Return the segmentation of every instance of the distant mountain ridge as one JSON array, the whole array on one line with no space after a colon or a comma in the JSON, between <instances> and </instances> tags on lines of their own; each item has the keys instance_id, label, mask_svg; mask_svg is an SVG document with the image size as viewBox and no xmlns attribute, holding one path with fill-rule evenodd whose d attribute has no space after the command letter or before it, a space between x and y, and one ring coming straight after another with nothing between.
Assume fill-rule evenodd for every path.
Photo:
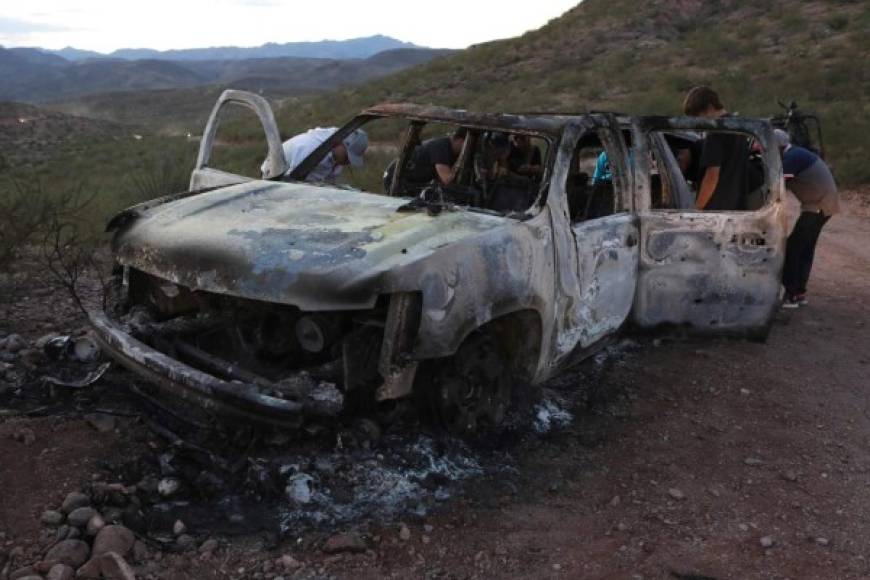
<instances>
[{"instance_id":1,"label":"distant mountain ridge","mask_svg":"<svg viewBox=\"0 0 870 580\"><path fill-rule=\"evenodd\" d=\"M196 61L209 60L240 60L256 58L269 58L292 57L300 58L363 59L384 51L398 49L420 49L424 47L383 35L375 35L344 40L326 40L310 42L266 43L256 47L241 47L231 46L168 50L162 51L144 48L122 48L107 54L68 47L59 50L37 49L45 53L55 55L74 62L97 59Z\"/></svg>"},{"instance_id":2,"label":"distant mountain ridge","mask_svg":"<svg viewBox=\"0 0 870 580\"><path fill-rule=\"evenodd\" d=\"M405 48L389 49L365 58L261 57L241 59L183 60L144 59L137 60L115 59L89 59L71 62L57 55L30 48L0 49L0 96L0 100L35 102L55 101L108 92L187 88L209 85L231 86L253 90L279 90L285 93L309 93L350 86L429 61L453 51L421 48Z\"/></svg>"}]
</instances>

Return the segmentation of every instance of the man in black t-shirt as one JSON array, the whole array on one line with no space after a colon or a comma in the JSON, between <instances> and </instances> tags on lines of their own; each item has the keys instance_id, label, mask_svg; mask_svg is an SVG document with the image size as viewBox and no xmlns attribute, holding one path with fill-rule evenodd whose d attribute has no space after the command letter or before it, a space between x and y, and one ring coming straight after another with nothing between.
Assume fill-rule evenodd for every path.
<instances>
[{"instance_id":1,"label":"man in black t-shirt","mask_svg":"<svg viewBox=\"0 0 870 580\"><path fill-rule=\"evenodd\" d=\"M748 191L748 167L750 148L748 137L732 133L710 132L704 140L700 156L699 167L701 175L695 207L699 209L716 210L734 210L745 209L745 202ZM687 95L684 104L684 111L687 116L710 118L720 118L728 115L716 92L708 87L694 87Z\"/></svg>"},{"instance_id":2,"label":"man in black t-shirt","mask_svg":"<svg viewBox=\"0 0 870 580\"><path fill-rule=\"evenodd\" d=\"M455 177L453 167L463 147L467 133L467 129L459 126L451 135L427 140L417 147L414 153L412 162L409 167L407 177L409 181L421 184L436 181L442 185L449 185Z\"/></svg>"}]
</instances>

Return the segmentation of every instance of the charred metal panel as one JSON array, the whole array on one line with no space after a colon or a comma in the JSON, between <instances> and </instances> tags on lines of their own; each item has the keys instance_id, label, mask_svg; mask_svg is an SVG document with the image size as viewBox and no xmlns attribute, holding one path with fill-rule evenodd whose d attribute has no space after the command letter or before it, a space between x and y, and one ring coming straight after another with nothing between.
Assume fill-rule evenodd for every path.
<instances>
[{"instance_id":1,"label":"charred metal panel","mask_svg":"<svg viewBox=\"0 0 870 580\"><path fill-rule=\"evenodd\" d=\"M294 305L309 311L371 308L378 295L390 292L383 277L392 270L425 259L431 252L483 231L517 226L516 220L466 211L449 211L433 217L424 212L406 213L396 211L406 200L346 190L300 184L255 181L212 191L145 210L114 237L114 249L119 262L189 288L263 301Z\"/></svg>"},{"instance_id":2,"label":"charred metal panel","mask_svg":"<svg viewBox=\"0 0 870 580\"><path fill-rule=\"evenodd\" d=\"M678 130L739 132L753 136L762 147L766 174L767 200L763 209L751 211L649 210L639 212L641 227L641 249L638 286L633 318L639 326L674 325L705 333L762 333L767 328L777 307L787 228L782 199L784 188L781 161L769 124L763 121L733 117L714 119L674 118L668 119L655 117L636 120L645 134L655 131ZM637 160L642 164L648 164L647 158Z\"/></svg>"},{"instance_id":3,"label":"charred metal panel","mask_svg":"<svg viewBox=\"0 0 870 580\"><path fill-rule=\"evenodd\" d=\"M199 405L206 410L227 414L241 418L281 426L297 427L302 421L303 406L295 402L268 396L261 393L258 387L239 382L228 383L177 361L135 339L100 312L89 312L89 318L101 345L122 364L137 373L150 379L176 396Z\"/></svg>"},{"instance_id":4,"label":"charred metal panel","mask_svg":"<svg viewBox=\"0 0 870 580\"><path fill-rule=\"evenodd\" d=\"M777 208L770 208L759 214L745 215L695 212L691 213L650 213L641 215L642 233L641 276L635 305L635 320L640 326L651 327L664 324L684 325L701 332L737 332L765 327L775 310L780 286L779 274L783 259L784 231L777 226Z\"/></svg>"},{"instance_id":5,"label":"charred metal panel","mask_svg":"<svg viewBox=\"0 0 870 580\"><path fill-rule=\"evenodd\" d=\"M558 337L556 347L558 354L556 362L569 355L577 348L587 349L600 340L615 332L623 325L633 306L637 279L638 257L638 229L636 217L630 214L621 214L597 219L577 224L572 228L577 249L579 294L569 297L563 328Z\"/></svg>"}]
</instances>

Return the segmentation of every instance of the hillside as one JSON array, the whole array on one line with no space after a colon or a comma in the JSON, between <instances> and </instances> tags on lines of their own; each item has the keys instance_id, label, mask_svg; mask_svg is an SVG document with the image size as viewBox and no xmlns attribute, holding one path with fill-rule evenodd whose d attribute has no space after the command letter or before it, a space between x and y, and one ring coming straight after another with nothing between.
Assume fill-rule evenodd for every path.
<instances>
[{"instance_id":1,"label":"hillside","mask_svg":"<svg viewBox=\"0 0 870 580\"><path fill-rule=\"evenodd\" d=\"M649 114L678 114L684 93L693 85L707 83L719 89L729 109L745 115L768 116L778 113L777 99L796 99L804 109L817 111L822 117L829 154L842 180L870 182L870 142L870 99L870 4L851 0L770 1L762 3L745 0L653 0L644 4L631 0L587 0L540 29L516 38L478 45L456 54L338 94L327 100L313 99L278 112L282 132L290 133L309 125L340 122L357 111L376 102L405 100L487 110L549 110L572 111L606 109Z\"/></svg>"},{"instance_id":2,"label":"hillside","mask_svg":"<svg viewBox=\"0 0 870 580\"><path fill-rule=\"evenodd\" d=\"M22 103L0 102L0 171L27 166L36 166L41 163L55 158L61 149L90 140L103 139L131 138L128 130L113 123L49 111Z\"/></svg>"}]
</instances>

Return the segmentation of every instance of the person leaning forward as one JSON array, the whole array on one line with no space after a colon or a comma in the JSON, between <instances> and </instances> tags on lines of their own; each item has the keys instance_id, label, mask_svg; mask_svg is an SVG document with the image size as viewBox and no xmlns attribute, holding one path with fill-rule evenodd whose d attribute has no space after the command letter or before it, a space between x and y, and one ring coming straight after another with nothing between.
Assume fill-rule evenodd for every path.
<instances>
[{"instance_id":1,"label":"person leaning forward","mask_svg":"<svg viewBox=\"0 0 870 580\"><path fill-rule=\"evenodd\" d=\"M334 182L341 172L344 166L361 167L363 163L363 158L368 146L368 137L363 129L356 129L335 145L305 177L305 181L312 182ZM337 127L323 128L318 127L293 137L283 143L283 151L288 168L282 177L286 178L299 164L337 131ZM265 161L260 169L265 177L268 168Z\"/></svg>"},{"instance_id":2,"label":"person leaning forward","mask_svg":"<svg viewBox=\"0 0 870 580\"><path fill-rule=\"evenodd\" d=\"M831 216L839 212L839 195L835 181L827 165L819 156L805 148L791 145L788 133L780 129L775 129L775 135L782 157L787 187L801 203L801 213L787 241L783 277L783 283L786 293L783 304L784 308L793 308L807 304L806 294L808 282L814 259L815 248L822 229Z\"/></svg>"},{"instance_id":3,"label":"person leaning forward","mask_svg":"<svg viewBox=\"0 0 870 580\"><path fill-rule=\"evenodd\" d=\"M706 135L701 150L699 164L702 175L695 204L696 209L711 210L734 210L745 209L745 204L748 193L748 166L750 150L749 139L745 136L724 132L713 132ZM690 90L683 103L684 113L688 116L714 119L731 116L724 107L717 93L707 86L699 86Z\"/></svg>"},{"instance_id":4,"label":"person leaning forward","mask_svg":"<svg viewBox=\"0 0 870 580\"><path fill-rule=\"evenodd\" d=\"M422 184L436 181L442 185L448 185L455 179L454 166L462 150L467 134L467 129L463 127L457 127L451 135L426 140L416 148L409 171L408 179L413 182Z\"/></svg>"}]
</instances>

